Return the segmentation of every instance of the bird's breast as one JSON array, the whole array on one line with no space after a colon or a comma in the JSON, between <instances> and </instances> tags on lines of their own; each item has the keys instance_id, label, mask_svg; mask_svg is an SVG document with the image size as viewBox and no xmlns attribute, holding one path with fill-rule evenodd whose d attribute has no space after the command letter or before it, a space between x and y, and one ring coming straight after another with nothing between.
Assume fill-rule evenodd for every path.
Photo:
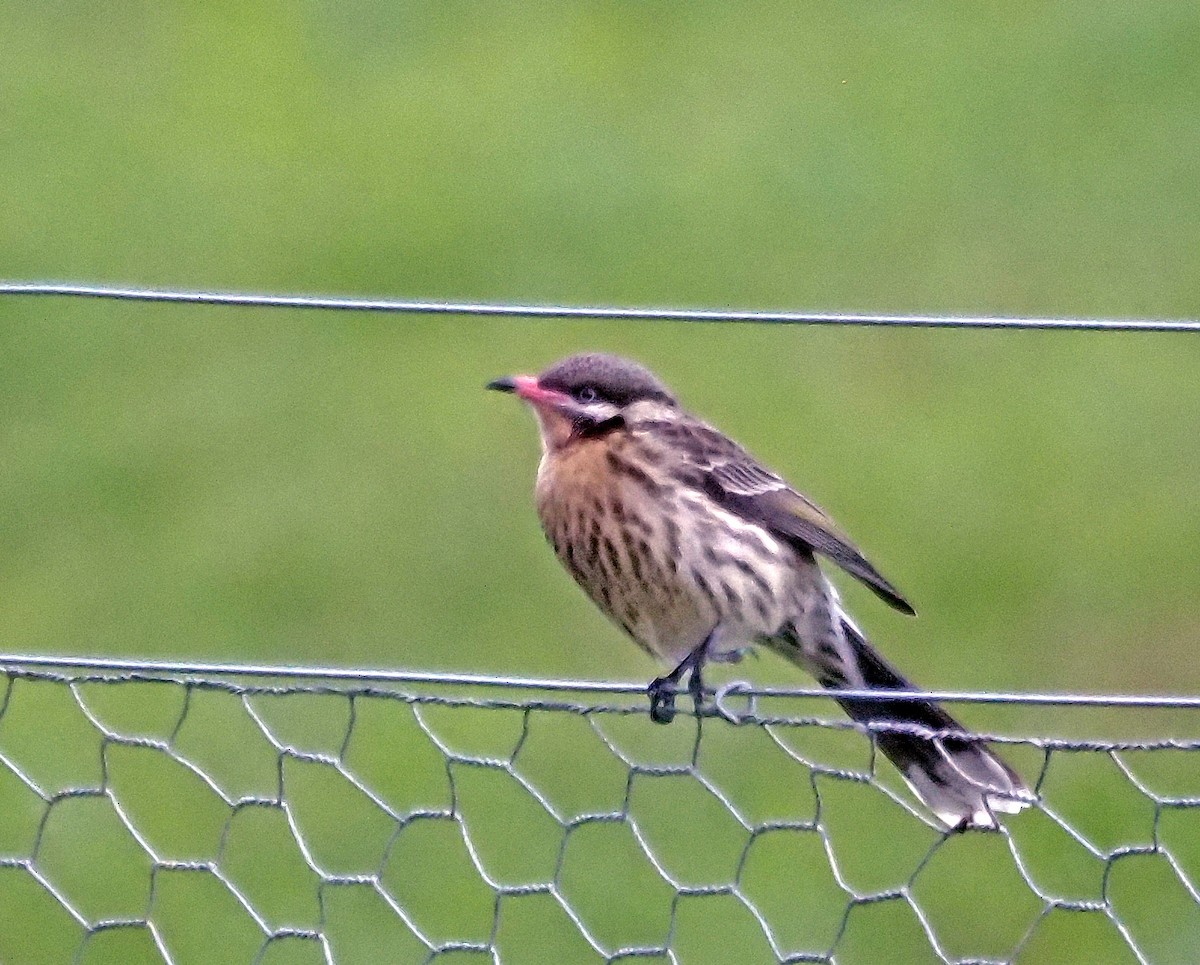
<instances>
[{"instance_id":1,"label":"bird's breast","mask_svg":"<svg viewBox=\"0 0 1200 965\"><path fill-rule=\"evenodd\" d=\"M582 442L544 457L537 481L537 508L545 533L561 562L596 604L644 647L664 659L680 660L719 624L734 624L745 632L738 644L773 631L783 621L783 603L795 574L790 550L769 534L720 509L702 494L676 483L660 462L631 445L598 440Z\"/></svg>"}]
</instances>

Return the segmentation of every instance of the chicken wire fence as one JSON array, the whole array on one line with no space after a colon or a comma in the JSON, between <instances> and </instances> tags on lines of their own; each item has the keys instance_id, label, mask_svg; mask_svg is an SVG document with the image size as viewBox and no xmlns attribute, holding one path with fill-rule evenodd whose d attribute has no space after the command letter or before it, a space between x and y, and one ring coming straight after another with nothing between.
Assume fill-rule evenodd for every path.
<instances>
[{"instance_id":1,"label":"chicken wire fence","mask_svg":"<svg viewBox=\"0 0 1200 965\"><path fill-rule=\"evenodd\" d=\"M915 802L872 743L877 728L800 710L813 695L727 686L698 715L655 726L630 686L425 674L390 685L293 668L286 679L194 672L16 665L0 660L0 962L631 962L637 958L675 962L1192 962L1200 955L1200 740L1193 737L1108 739L986 734L1036 788L1037 803L995 832L946 833ZM1194 701L1166 712L1180 734L1198 729ZM1131 709L1144 730L1153 712L1143 707ZM1005 710L1036 710L1014 697Z\"/></svg>"}]
</instances>

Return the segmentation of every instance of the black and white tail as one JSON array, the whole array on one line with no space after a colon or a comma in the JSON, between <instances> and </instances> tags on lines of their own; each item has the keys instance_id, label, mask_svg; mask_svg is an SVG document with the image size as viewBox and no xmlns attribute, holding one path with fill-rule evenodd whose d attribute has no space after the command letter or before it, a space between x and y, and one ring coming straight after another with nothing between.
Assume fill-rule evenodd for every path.
<instances>
[{"instance_id":1,"label":"black and white tail","mask_svg":"<svg viewBox=\"0 0 1200 965\"><path fill-rule=\"evenodd\" d=\"M941 821L953 829L977 828L998 829L997 813L1017 813L1035 800L1025 781L983 743L967 738L932 738L878 730L875 734L878 748L893 762L914 792ZM863 724L894 723L912 725L926 730L966 732L962 726L935 702L906 700L870 700L846 698L837 701L851 718ZM839 614L844 637L853 658L856 680L841 680L828 670L818 675L823 686L853 689L908 690L917 689L873 648L850 618ZM788 656L798 655L799 649L792 649Z\"/></svg>"}]
</instances>

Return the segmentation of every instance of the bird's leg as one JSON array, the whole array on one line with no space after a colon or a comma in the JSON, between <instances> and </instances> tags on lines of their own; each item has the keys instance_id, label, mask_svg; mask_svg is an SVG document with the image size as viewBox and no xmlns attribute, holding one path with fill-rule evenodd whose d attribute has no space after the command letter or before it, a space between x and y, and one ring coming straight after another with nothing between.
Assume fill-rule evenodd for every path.
<instances>
[{"instance_id":1,"label":"bird's leg","mask_svg":"<svg viewBox=\"0 0 1200 965\"><path fill-rule=\"evenodd\" d=\"M688 690L693 699L695 708L698 714L700 708L703 692L701 669L707 655L707 650L715 634L715 629L696 647L668 674L652 681L647 690L647 694L650 701L650 716L654 722L662 724L670 723L675 717L675 699L677 695L677 685L684 675L690 672Z\"/></svg>"},{"instance_id":2,"label":"bird's leg","mask_svg":"<svg viewBox=\"0 0 1200 965\"><path fill-rule=\"evenodd\" d=\"M703 694L702 669L706 654L705 650L707 645L707 641L691 654L694 658L689 680L688 689L693 701L694 714L700 716Z\"/></svg>"},{"instance_id":3,"label":"bird's leg","mask_svg":"<svg viewBox=\"0 0 1200 965\"><path fill-rule=\"evenodd\" d=\"M691 653L671 673L653 680L646 689L650 704L650 717L655 723L668 724L674 719L675 713L676 684L686 671L691 661Z\"/></svg>"}]
</instances>

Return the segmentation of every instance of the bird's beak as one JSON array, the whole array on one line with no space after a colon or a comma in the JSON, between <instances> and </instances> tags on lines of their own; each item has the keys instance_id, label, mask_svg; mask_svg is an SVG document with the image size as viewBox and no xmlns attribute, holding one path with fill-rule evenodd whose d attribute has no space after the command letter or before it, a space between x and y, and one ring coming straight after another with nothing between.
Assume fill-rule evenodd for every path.
<instances>
[{"instance_id":1,"label":"bird's beak","mask_svg":"<svg viewBox=\"0 0 1200 965\"><path fill-rule=\"evenodd\" d=\"M537 407L563 408L572 404L571 396L541 386L535 376L519 375L494 379L486 385L487 389L516 394L525 401Z\"/></svg>"}]
</instances>

